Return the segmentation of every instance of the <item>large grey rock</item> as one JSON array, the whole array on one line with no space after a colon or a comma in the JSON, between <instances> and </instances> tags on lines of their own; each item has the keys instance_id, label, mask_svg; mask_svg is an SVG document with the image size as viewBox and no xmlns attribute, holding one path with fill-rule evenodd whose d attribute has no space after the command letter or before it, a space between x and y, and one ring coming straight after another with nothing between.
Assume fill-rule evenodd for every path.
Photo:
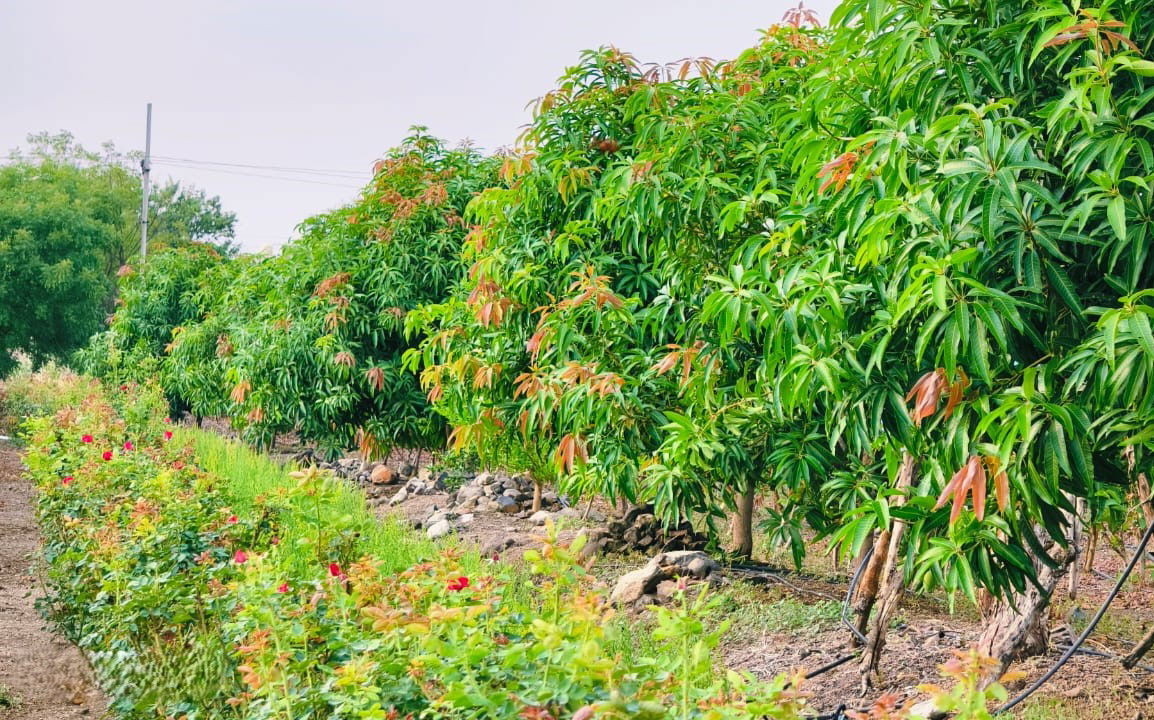
<instances>
[{"instance_id":1,"label":"large grey rock","mask_svg":"<svg viewBox=\"0 0 1154 720\"><path fill-rule=\"evenodd\" d=\"M407 499L409 494L408 490L403 488L391 498L389 502L390 505L393 506L397 505L403 502Z\"/></svg>"},{"instance_id":2,"label":"large grey rock","mask_svg":"<svg viewBox=\"0 0 1154 720\"><path fill-rule=\"evenodd\" d=\"M458 492L456 497L457 502L461 502L480 497L484 495L484 491L481 487L471 484L462 487Z\"/></svg>"},{"instance_id":3,"label":"large grey rock","mask_svg":"<svg viewBox=\"0 0 1154 720\"><path fill-rule=\"evenodd\" d=\"M480 551L481 557L492 557L499 554L506 549L514 545L514 539L507 537L502 537L489 540L481 547Z\"/></svg>"},{"instance_id":4,"label":"large grey rock","mask_svg":"<svg viewBox=\"0 0 1154 720\"><path fill-rule=\"evenodd\" d=\"M548 520L552 519L553 513L547 510L540 510L530 515L529 520L535 525L545 525Z\"/></svg>"},{"instance_id":5,"label":"large grey rock","mask_svg":"<svg viewBox=\"0 0 1154 720\"><path fill-rule=\"evenodd\" d=\"M513 514L520 511L520 506L518 502L509 497L503 495L498 497L493 501L499 511L509 514Z\"/></svg>"},{"instance_id":6,"label":"large grey rock","mask_svg":"<svg viewBox=\"0 0 1154 720\"><path fill-rule=\"evenodd\" d=\"M659 554L653 558L643 567L625 574L617 582L611 594L611 601L630 605L645 595L654 594L661 582L681 577L685 577L694 580L709 580L715 571L720 567L714 559L701 551L674 551Z\"/></svg>"},{"instance_id":7,"label":"large grey rock","mask_svg":"<svg viewBox=\"0 0 1154 720\"><path fill-rule=\"evenodd\" d=\"M429 526L426 532L428 537L431 539L437 539L446 536L452 531L452 527L450 523L447 519L441 519Z\"/></svg>"}]
</instances>

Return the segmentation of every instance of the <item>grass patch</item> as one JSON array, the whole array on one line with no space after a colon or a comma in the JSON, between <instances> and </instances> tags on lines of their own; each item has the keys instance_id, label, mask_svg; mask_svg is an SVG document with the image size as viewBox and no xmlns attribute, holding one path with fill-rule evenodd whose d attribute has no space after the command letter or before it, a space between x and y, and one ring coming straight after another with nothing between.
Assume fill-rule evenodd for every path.
<instances>
[{"instance_id":1,"label":"grass patch","mask_svg":"<svg viewBox=\"0 0 1154 720\"><path fill-rule=\"evenodd\" d=\"M309 537L315 527L346 527L359 555L376 557L386 571L399 571L432 558L441 550L457 542L450 537L438 543L430 540L397 517L378 518L368 506L361 491L347 483L338 481L332 483L324 501L314 507L298 506L283 518L286 537L298 539ZM182 432L193 448L199 466L225 480L223 487L237 515L251 515L258 512L259 499L273 497L297 485L298 481L289 475L293 469L243 445L208 431L189 429ZM467 571L479 571L482 563L478 553L471 549L463 552L462 562ZM309 562L308 553L292 553L303 565Z\"/></svg>"},{"instance_id":2,"label":"grass patch","mask_svg":"<svg viewBox=\"0 0 1154 720\"><path fill-rule=\"evenodd\" d=\"M764 590L747 584L739 583L727 591L721 609L722 617L730 621L731 626L726 639L728 643L737 643L775 633L786 633L794 635L813 636L838 624L841 608L840 603L828 600L802 599L788 594Z\"/></svg>"},{"instance_id":3,"label":"grass patch","mask_svg":"<svg viewBox=\"0 0 1154 720\"><path fill-rule=\"evenodd\" d=\"M0 685L0 709L6 709L15 708L19 703L17 696L8 688L4 685Z\"/></svg>"}]
</instances>

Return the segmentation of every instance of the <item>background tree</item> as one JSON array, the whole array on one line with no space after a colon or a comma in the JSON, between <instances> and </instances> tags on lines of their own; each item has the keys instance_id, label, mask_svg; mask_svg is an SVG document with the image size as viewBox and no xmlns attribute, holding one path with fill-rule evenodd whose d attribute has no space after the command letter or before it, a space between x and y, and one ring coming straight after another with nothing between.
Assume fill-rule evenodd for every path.
<instances>
[{"instance_id":1,"label":"background tree","mask_svg":"<svg viewBox=\"0 0 1154 720\"><path fill-rule=\"evenodd\" d=\"M113 249L115 238L106 219L114 205L90 175L74 167L47 163L40 165L12 165L0 168L0 375L14 367L13 350L27 353L35 363L54 358L61 359L80 345L98 328L105 314L105 300L113 285L105 269L105 255Z\"/></svg>"},{"instance_id":2,"label":"background tree","mask_svg":"<svg viewBox=\"0 0 1154 720\"><path fill-rule=\"evenodd\" d=\"M24 350L37 362L49 358L63 359L100 328L101 321L113 308L116 275L139 250L140 181L132 162L107 144L100 153L86 151L69 133L29 135L27 148L11 152L8 163L0 170L0 201L4 208L5 225L0 236L0 253L6 254L0 276L0 290L7 298L8 317L0 326L0 362L10 365L11 350ZM159 231L153 249L186 245L201 240L214 242L229 252L236 216L221 210L219 198L173 184L160 186L151 205Z\"/></svg>"},{"instance_id":3,"label":"background tree","mask_svg":"<svg viewBox=\"0 0 1154 720\"><path fill-rule=\"evenodd\" d=\"M161 375L166 390L184 400L196 415L226 414L254 442L268 443L278 433L292 430L330 454L356 446L368 457L379 457L394 447L440 447L446 437L442 420L430 411L415 377L401 366L403 354L416 341L405 337L405 317L417 306L440 299L465 271L458 252L466 231L459 214L475 193L493 181L497 165L469 147L450 149L420 128L377 164L375 176L356 203L302 222L300 238L286 245L278 256L245 258L200 273L190 293L188 255L161 255L144 270L155 290L134 292L135 280L126 278L124 301L111 330L119 343L140 335L145 327L172 329ZM148 344L153 349L162 333L156 332Z\"/></svg>"}]
</instances>

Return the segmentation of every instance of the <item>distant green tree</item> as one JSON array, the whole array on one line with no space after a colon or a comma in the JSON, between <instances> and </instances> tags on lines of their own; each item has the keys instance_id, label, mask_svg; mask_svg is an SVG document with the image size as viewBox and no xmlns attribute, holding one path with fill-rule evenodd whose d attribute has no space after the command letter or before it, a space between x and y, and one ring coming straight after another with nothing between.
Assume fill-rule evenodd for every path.
<instances>
[{"instance_id":1,"label":"distant green tree","mask_svg":"<svg viewBox=\"0 0 1154 720\"><path fill-rule=\"evenodd\" d=\"M141 188L136 159L106 143L98 153L83 148L69 132L29 134L25 147L12 151L0 173L0 302L0 373L12 367L12 350L25 351L36 363L51 358L64 359L97 332L114 307L117 274L132 271L126 267L139 252ZM223 211L219 198L171 181L158 187L150 201L151 248L184 247L204 242L225 255L235 254L235 214Z\"/></svg>"},{"instance_id":2,"label":"distant green tree","mask_svg":"<svg viewBox=\"0 0 1154 720\"><path fill-rule=\"evenodd\" d=\"M223 255L232 256L240 249L235 240L236 213L223 211L219 197L208 195L204 190L197 188L187 188L174 181L155 189L150 198L150 222L149 229L150 245L165 247L182 247L198 243L210 245Z\"/></svg>"},{"instance_id":3,"label":"distant green tree","mask_svg":"<svg viewBox=\"0 0 1154 720\"><path fill-rule=\"evenodd\" d=\"M17 165L0 168L0 375L10 370L15 362L12 352L20 349L38 363L51 358L60 358L85 342L99 327L106 312L105 302L113 285L104 263L116 240L105 216L113 189L99 186L85 171L71 166L46 163L39 165Z\"/></svg>"}]
</instances>

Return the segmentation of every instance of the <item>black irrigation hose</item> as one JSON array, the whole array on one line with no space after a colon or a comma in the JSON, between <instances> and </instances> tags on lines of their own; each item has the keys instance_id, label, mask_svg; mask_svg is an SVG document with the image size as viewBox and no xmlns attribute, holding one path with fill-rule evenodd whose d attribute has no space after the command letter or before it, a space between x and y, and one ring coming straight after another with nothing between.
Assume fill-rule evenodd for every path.
<instances>
[{"instance_id":1,"label":"black irrigation hose","mask_svg":"<svg viewBox=\"0 0 1154 720\"><path fill-rule=\"evenodd\" d=\"M1084 655L1103 658L1118 661L1122 660L1122 656L1112 653L1084 648L1078 648L1075 653ZM1132 667L1149 672L1154 673L1154 667L1146 664L1138 663ZM1059 646L1059 650L1066 650L1069 648Z\"/></svg>"},{"instance_id":2,"label":"black irrigation hose","mask_svg":"<svg viewBox=\"0 0 1154 720\"><path fill-rule=\"evenodd\" d=\"M856 652L841 657L806 674L803 679L808 680L832 670L860 656L860 653Z\"/></svg>"},{"instance_id":3,"label":"black irrigation hose","mask_svg":"<svg viewBox=\"0 0 1154 720\"><path fill-rule=\"evenodd\" d=\"M856 590L859 581L874 551L876 544L871 544L863 556L847 590L846 596L842 606L841 621L851 632L863 646L868 644L867 638L853 625L848 616L853 595Z\"/></svg>"},{"instance_id":4,"label":"black irrigation hose","mask_svg":"<svg viewBox=\"0 0 1154 720\"><path fill-rule=\"evenodd\" d=\"M997 715L1007 712L1029 697L1053 676L1077 651L1094 630L1117 595L1133 570L1154 532L1154 523L1150 523L1137 548L1126 567L1119 576L1112 590L1088 625L1079 636L1048 671L1023 692L996 710L993 714Z\"/></svg>"},{"instance_id":5,"label":"black irrigation hose","mask_svg":"<svg viewBox=\"0 0 1154 720\"><path fill-rule=\"evenodd\" d=\"M873 551L872 545L864 555L859 566L851 580L842 607L841 620L852 633L860 640L863 645L867 644L867 638L858 631L848 619L849 606L856 587ZM860 651L855 651L819 667L805 675L805 679L808 680L821 675L843 665L860 656ZM831 718L844 717L844 704L837 712L838 714L826 716L817 716L814 720L827 717Z\"/></svg>"}]
</instances>

